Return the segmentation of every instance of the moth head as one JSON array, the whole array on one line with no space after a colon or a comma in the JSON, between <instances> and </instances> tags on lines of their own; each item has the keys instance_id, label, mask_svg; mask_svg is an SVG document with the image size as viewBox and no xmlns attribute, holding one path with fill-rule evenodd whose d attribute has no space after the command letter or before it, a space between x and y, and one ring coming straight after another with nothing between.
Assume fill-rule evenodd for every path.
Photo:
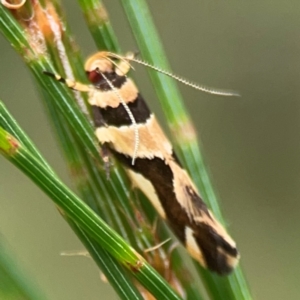
<instances>
[{"instance_id":1,"label":"moth head","mask_svg":"<svg viewBox=\"0 0 300 300\"><path fill-rule=\"evenodd\" d=\"M125 76L129 71L132 67L128 60L135 54L127 54L129 55L124 57L110 52L102 51L96 53L89 58L88 59L85 64L85 70L90 81L95 84L102 79L102 73L107 74L115 73L117 75L121 76Z\"/></svg>"},{"instance_id":2,"label":"moth head","mask_svg":"<svg viewBox=\"0 0 300 300\"><path fill-rule=\"evenodd\" d=\"M111 61L107 59L106 58L105 52L99 52L95 54L88 58L85 64L85 70L88 78L91 83L96 84L102 80L103 78L101 73L109 73L113 72L114 67Z\"/></svg>"}]
</instances>

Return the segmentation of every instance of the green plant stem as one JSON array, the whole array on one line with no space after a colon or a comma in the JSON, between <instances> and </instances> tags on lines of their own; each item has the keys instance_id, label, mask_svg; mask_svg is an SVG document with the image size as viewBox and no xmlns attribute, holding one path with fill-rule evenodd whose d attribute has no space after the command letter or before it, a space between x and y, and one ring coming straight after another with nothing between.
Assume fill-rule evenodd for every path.
<instances>
[{"instance_id":1,"label":"green plant stem","mask_svg":"<svg viewBox=\"0 0 300 300\"><path fill-rule=\"evenodd\" d=\"M110 24L107 12L102 2L97 0L78 0L79 5L80 5L86 20L88 26L91 33L93 37L97 36L98 38L94 39L98 49L104 50L108 50L115 53L120 53L120 46L118 45L117 38Z\"/></svg>"},{"instance_id":2,"label":"green plant stem","mask_svg":"<svg viewBox=\"0 0 300 300\"><path fill-rule=\"evenodd\" d=\"M27 274L25 275L24 273L16 263L15 256L14 259L11 253L4 244L2 240L0 242L0 299L13 300L20 300L18 299L27 300L33 300L46 299L45 295L41 295L43 294L38 290L36 283L35 286L29 279Z\"/></svg>"},{"instance_id":3,"label":"green plant stem","mask_svg":"<svg viewBox=\"0 0 300 300\"><path fill-rule=\"evenodd\" d=\"M124 270L110 254L101 247L92 239L85 234L70 218L66 218L66 220L86 247L90 252L94 260L101 269L121 299L140 299L140 294L130 280ZM3 104L4 103L0 102L0 126L2 126L21 142L50 172L53 172L41 155L34 145L10 114ZM85 193L86 187L84 184L82 194L86 195L91 193ZM62 134L63 129L60 127L60 134ZM73 151L75 147L72 147L72 153L75 155ZM57 123L60 119L56 119Z\"/></svg>"},{"instance_id":4,"label":"green plant stem","mask_svg":"<svg viewBox=\"0 0 300 300\"><path fill-rule=\"evenodd\" d=\"M134 300L143 300L143 298L137 289L128 279L128 274L122 269L120 267L116 260L111 255L92 239L90 237L85 231L72 220L66 217L67 221L88 251L94 260L103 272L106 278L110 283L121 299Z\"/></svg>"},{"instance_id":5,"label":"green plant stem","mask_svg":"<svg viewBox=\"0 0 300 300\"><path fill-rule=\"evenodd\" d=\"M117 234L108 226L85 204L58 179L55 174L51 172L34 157L28 150L21 146L17 140L0 127L0 151L4 156L21 170L37 184L58 206L64 213L72 219L122 264L126 268L131 271L132 275L156 297L160 299L180 299L180 297L171 290L168 285L156 272L152 267L148 265L140 255L133 249Z\"/></svg>"}]
</instances>

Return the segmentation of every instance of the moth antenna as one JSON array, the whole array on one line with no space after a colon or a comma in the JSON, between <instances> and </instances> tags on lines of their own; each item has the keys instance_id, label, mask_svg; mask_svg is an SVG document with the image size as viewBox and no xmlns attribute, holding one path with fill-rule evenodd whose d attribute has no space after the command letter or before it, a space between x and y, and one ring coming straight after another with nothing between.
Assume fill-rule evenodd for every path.
<instances>
[{"instance_id":1,"label":"moth antenna","mask_svg":"<svg viewBox=\"0 0 300 300\"><path fill-rule=\"evenodd\" d=\"M128 106L124 100L120 95L116 89L113 85L111 81L101 72L101 74L108 84L112 90L116 95L120 101L128 115L131 121L134 128L134 133L135 137L134 140L135 140L133 157L132 158L132 165L134 165L137 154L138 149L140 140L139 137L139 132L137 124L135 119L131 111Z\"/></svg>"},{"instance_id":2,"label":"moth antenna","mask_svg":"<svg viewBox=\"0 0 300 300\"><path fill-rule=\"evenodd\" d=\"M118 67L118 64L108 56L106 57L105 58L105 59L112 63L115 67Z\"/></svg>"},{"instance_id":3,"label":"moth antenna","mask_svg":"<svg viewBox=\"0 0 300 300\"><path fill-rule=\"evenodd\" d=\"M16 10L22 7L26 2L26 0L21 0L20 3L16 4L9 3L7 0L1 0L1 4L7 8L10 9Z\"/></svg>"},{"instance_id":4,"label":"moth antenna","mask_svg":"<svg viewBox=\"0 0 300 300\"><path fill-rule=\"evenodd\" d=\"M120 60L128 65L129 69L135 70L135 69L132 65L128 60L127 55L126 57L110 52L106 52L105 58L113 64L117 69L121 71L122 75L125 76L126 74L125 72L125 75L123 71L120 67L119 64L118 64L110 58L115 58L119 60ZM134 57L134 54L130 55L133 57Z\"/></svg>"},{"instance_id":5,"label":"moth antenna","mask_svg":"<svg viewBox=\"0 0 300 300\"><path fill-rule=\"evenodd\" d=\"M121 72L123 76L126 76L126 72L124 73L122 69L121 69L119 64L117 63L108 56L106 56L105 59L112 63L115 67L117 69ZM120 58L122 61L126 63L129 67L129 69L133 69L134 71L134 67L124 58L122 58L124 59Z\"/></svg>"},{"instance_id":6,"label":"moth antenna","mask_svg":"<svg viewBox=\"0 0 300 300\"><path fill-rule=\"evenodd\" d=\"M134 61L135 62L145 66L163 74L172 78L185 85L209 94L225 96L233 96L240 97L240 93L230 90L228 90L216 89L200 85L196 83L190 81L184 78L170 72L162 69L158 67L154 66L147 62L136 58L132 55L132 56L125 57L126 60Z\"/></svg>"}]
</instances>

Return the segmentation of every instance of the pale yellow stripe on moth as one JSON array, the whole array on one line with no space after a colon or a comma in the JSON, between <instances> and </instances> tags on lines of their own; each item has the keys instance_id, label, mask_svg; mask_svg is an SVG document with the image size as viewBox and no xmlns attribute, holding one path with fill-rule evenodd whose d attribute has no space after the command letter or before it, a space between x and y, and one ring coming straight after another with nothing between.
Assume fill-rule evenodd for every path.
<instances>
[{"instance_id":1,"label":"pale yellow stripe on moth","mask_svg":"<svg viewBox=\"0 0 300 300\"><path fill-rule=\"evenodd\" d=\"M90 105L94 105L98 106L102 108L109 107L115 108L119 106L120 104L120 98L126 103L134 102L138 95L138 90L132 80L128 79L127 79L123 85L119 89L106 91L101 91L98 89L94 87L92 87L89 93L89 98L88 103L89 101Z\"/></svg>"},{"instance_id":2,"label":"pale yellow stripe on moth","mask_svg":"<svg viewBox=\"0 0 300 300\"><path fill-rule=\"evenodd\" d=\"M197 211L194 204L191 200L191 197L187 190L189 189L195 193L196 189L187 172L183 169L174 161L168 161L169 165L172 171L174 177L173 180L174 191L176 195L177 200L189 217L191 221L193 221L197 215Z\"/></svg>"},{"instance_id":3,"label":"pale yellow stripe on moth","mask_svg":"<svg viewBox=\"0 0 300 300\"><path fill-rule=\"evenodd\" d=\"M135 158L147 158L151 159L155 157L161 158L162 160L171 158L172 152L172 147L170 143L166 137L158 124L154 115L151 115L147 122L143 124L137 124L139 135L139 146ZM115 150L120 153L133 157L134 153L135 139L134 125L124 126L118 127L112 126L104 127L100 127L96 129L96 134L100 142L103 143L107 142L112 144Z\"/></svg>"},{"instance_id":4,"label":"pale yellow stripe on moth","mask_svg":"<svg viewBox=\"0 0 300 300\"><path fill-rule=\"evenodd\" d=\"M198 246L193 234L193 230L191 228L187 227L185 229L185 244L186 248L192 257L198 261L199 262L200 262L203 267L206 267L206 263L202 253Z\"/></svg>"},{"instance_id":5,"label":"pale yellow stripe on moth","mask_svg":"<svg viewBox=\"0 0 300 300\"><path fill-rule=\"evenodd\" d=\"M127 169L127 172L133 183L135 187L139 188L147 197L155 208L159 214L163 219L166 219L166 215L164 210L159 199L151 182L145 178L145 177L140 174L139 174Z\"/></svg>"},{"instance_id":6,"label":"pale yellow stripe on moth","mask_svg":"<svg viewBox=\"0 0 300 300\"><path fill-rule=\"evenodd\" d=\"M215 232L225 240L232 248L236 248L236 244L233 240L228 234L225 229L214 217L212 213L208 210L209 214L209 216L205 214L203 214L200 216L195 216L194 219L197 223L203 223L213 228Z\"/></svg>"},{"instance_id":7,"label":"pale yellow stripe on moth","mask_svg":"<svg viewBox=\"0 0 300 300\"><path fill-rule=\"evenodd\" d=\"M234 267L238 264L240 257L240 255L239 255L236 257L230 255L226 252L220 247L217 247L218 252L222 254L222 255L227 258L226 259L227 265L233 268L236 268Z\"/></svg>"}]
</instances>

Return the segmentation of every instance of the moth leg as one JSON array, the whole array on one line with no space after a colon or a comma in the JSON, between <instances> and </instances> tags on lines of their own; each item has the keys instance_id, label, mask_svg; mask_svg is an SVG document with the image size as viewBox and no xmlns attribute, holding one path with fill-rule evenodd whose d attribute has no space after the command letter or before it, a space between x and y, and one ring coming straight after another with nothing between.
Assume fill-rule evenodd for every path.
<instances>
[{"instance_id":1,"label":"moth leg","mask_svg":"<svg viewBox=\"0 0 300 300\"><path fill-rule=\"evenodd\" d=\"M77 91L84 92L88 92L92 89L91 88L89 85L78 82L65 78L64 78L61 76L48 71L43 71L44 74L51 77L60 82L66 85L70 88Z\"/></svg>"}]
</instances>

